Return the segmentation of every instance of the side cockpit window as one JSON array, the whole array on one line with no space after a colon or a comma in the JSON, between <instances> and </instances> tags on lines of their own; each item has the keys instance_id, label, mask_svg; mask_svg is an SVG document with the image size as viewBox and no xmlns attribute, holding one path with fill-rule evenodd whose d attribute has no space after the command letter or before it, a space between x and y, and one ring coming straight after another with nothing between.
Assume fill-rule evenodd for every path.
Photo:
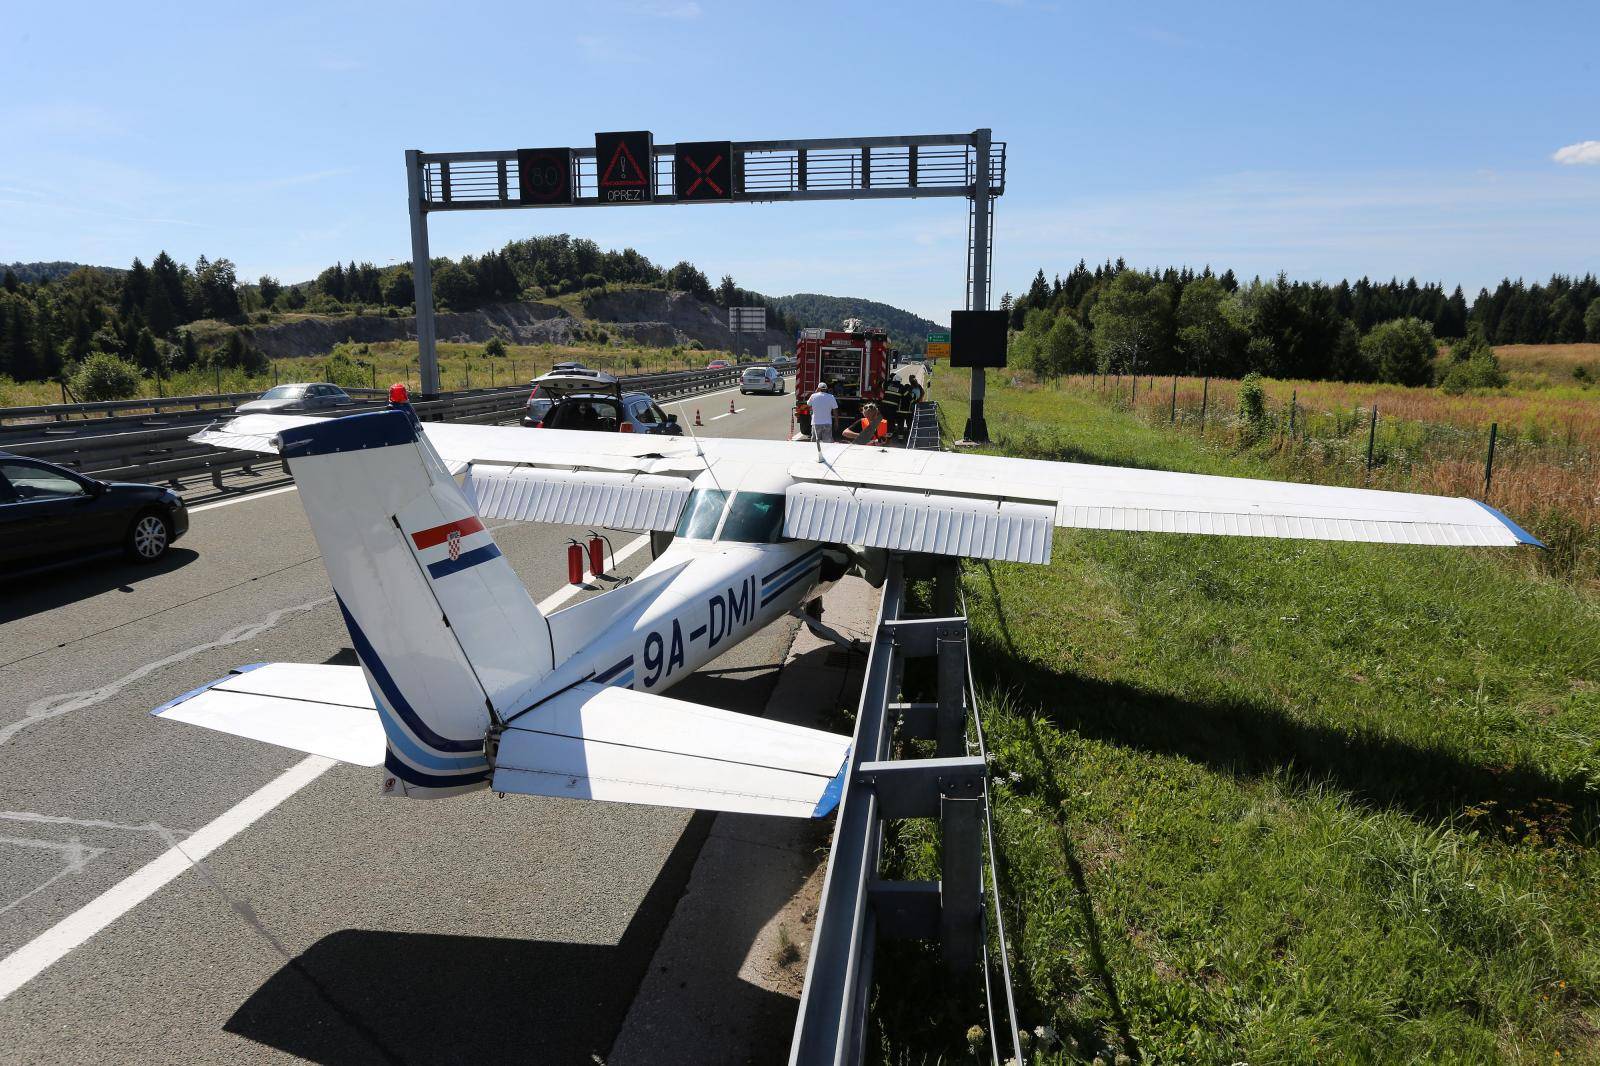
<instances>
[{"instance_id":1,"label":"side cockpit window","mask_svg":"<svg viewBox=\"0 0 1600 1066\"><path fill-rule=\"evenodd\" d=\"M781 538L784 514L784 495L775 493L737 492L718 540L754 543L775 543Z\"/></svg>"}]
</instances>

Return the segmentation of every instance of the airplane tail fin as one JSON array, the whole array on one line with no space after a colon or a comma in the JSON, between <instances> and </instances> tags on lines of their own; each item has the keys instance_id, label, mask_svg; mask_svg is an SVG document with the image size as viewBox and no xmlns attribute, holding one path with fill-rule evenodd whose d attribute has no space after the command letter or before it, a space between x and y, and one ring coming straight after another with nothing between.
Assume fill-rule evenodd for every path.
<instances>
[{"instance_id":1,"label":"airplane tail fin","mask_svg":"<svg viewBox=\"0 0 1600 1066\"><path fill-rule=\"evenodd\" d=\"M521 702L554 665L549 627L466 497L424 437L409 408L394 408L286 428L279 435L282 455L296 479L304 507L382 721L387 742L385 790L426 797L486 786L490 775L484 742L492 724L523 708Z\"/></svg>"}]
</instances>

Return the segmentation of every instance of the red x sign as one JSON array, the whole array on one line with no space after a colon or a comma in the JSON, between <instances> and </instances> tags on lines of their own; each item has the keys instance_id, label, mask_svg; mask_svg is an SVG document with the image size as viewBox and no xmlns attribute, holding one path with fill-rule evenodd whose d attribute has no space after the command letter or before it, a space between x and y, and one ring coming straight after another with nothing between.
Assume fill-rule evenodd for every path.
<instances>
[{"instance_id":1,"label":"red x sign","mask_svg":"<svg viewBox=\"0 0 1600 1066\"><path fill-rule=\"evenodd\" d=\"M675 147L675 190L679 201L723 201L732 200L731 141L677 143Z\"/></svg>"}]
</instances>

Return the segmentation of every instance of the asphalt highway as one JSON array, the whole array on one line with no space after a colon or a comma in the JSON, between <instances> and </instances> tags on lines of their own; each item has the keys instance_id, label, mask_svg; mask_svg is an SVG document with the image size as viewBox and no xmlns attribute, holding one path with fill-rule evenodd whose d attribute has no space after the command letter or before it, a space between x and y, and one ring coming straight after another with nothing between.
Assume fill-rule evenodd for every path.
<instances>
[{"instance_id":1,"label":"asphalt highway","mask_svg":"<svg viewBox=\"0 0 1600 1066\"><path fill-rule=\"evenodd\" d=\"M194 503L191 530L162 564L144 569L113 561L0 587L0 1063L320 1061L324 1063L603 1062L705 836L711 816L677 810L478 793L431 803L381 797L379 770L350 766L150 717L149 710L246 662L355 662L295 490L287 487ZM673 688L673 696L749 713L762 711L795 630L785 619ZM699 406L706 436L785 437L792 395L741 397L735 390L664 405L690 422ZM507 523L494 536L538 601L563 589L568 528ZM615 568L634 575L651 558L647 545ZM620 553L635 537L610 534Z\"/></svg>"}]
</instances>

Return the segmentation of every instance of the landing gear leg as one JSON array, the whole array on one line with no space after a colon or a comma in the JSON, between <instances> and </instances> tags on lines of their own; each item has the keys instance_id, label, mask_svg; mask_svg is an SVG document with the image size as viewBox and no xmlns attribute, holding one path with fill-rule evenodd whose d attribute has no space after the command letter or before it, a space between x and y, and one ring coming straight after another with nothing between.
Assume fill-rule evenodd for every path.
<instances>
[{"instance_id":1,"label":"landing gear leg","mask_svg":"<svg viewBox=\"0 0 1600 1066\"><path fill-rule=\"evenodd\" d=\"M833 643L849 651L864 651L866 646L864 642L850 638L821 622L822 606L820 598L809 601L798 608L793 609L790 613L802 620L813 635Z\"/></svg>"}]
</instances>

